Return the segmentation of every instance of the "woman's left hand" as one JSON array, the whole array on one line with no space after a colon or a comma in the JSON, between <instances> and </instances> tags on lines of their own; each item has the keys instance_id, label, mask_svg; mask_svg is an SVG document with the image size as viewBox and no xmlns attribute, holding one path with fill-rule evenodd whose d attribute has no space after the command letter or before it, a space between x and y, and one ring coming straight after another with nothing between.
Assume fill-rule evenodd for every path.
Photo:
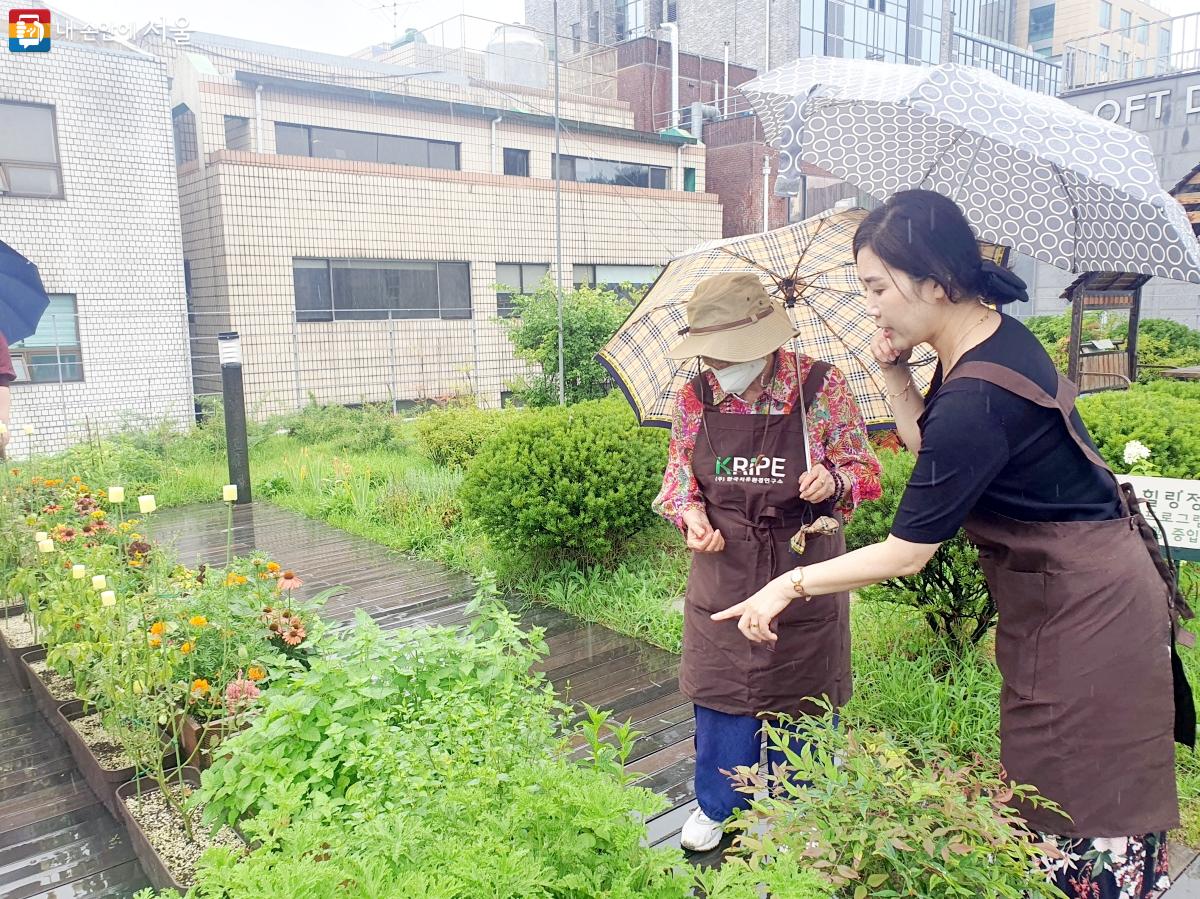
<instances>
[{"instance_id":1,"label":"woman's left hand","mask_svg":"<svg viewBox=\"0 0 1200 899\"><path fill-rule=\"evenodd\" d=\"M834 494L836 488L835 475L823 464L818 464L804 472L799 479L799 497L803 500L810 503L816 503L824 501Z\"/></svg>"},{"instance_id":2,"label":"woman's left hand","mask_svg":"<svg viewBox=\"0 0 1200 899\"><path fill-rule=\"evenodd\" d=\"M758 643L773 643L778 639L777 635L771 628L771 622L796 598L787 576L781 576L770 581L760 590L744 601L722 611L711 615L711 620L720 621L738 618L738 628L750 641Z\"/></svg>"}]
</instances>

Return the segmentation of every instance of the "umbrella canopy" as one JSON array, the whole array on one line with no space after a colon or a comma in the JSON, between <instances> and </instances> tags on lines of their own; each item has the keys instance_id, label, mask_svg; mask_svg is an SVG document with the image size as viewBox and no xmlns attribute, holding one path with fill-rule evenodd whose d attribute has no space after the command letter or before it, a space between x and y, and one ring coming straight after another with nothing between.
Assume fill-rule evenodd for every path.
<instances>
[{"instance_id":1,"label":"umbrella canopy","mask_svg":"<svg viewBox=\"0 0 1200 899\"><path fill-rule=\"evenodd\" d=\"M49 303L37 267L2 241L0 241L0 332L10 344L24 339L35 333L39 322Z\"/></svg>"},{"instance_id":2,"label":"umbrella canopy","mask_svg":"<svg viewBox=\"0 0 1200 899\"><path fill-rule=\"evenodd\" d=\"M812 56L760 76L741 88L756 110L770 142L781 151L780 175L796 175L806 161L881 199L904 189L926 188L957 201L981 239L1008 246L1055 266L1075 272L1094 270L1127 271L1200 284L1200 246L1180 205L1159 184L1152 150L1145 136L1077 109L1060 100L1022 89L986 71L954 64L928 67Z\"/></svg>"},{"instance_id":3,"label":"umbrella canopy","mask_svg":"<svg viewBox=\"0 0 1200 899\"><path fill-rule=\"evenodd\" d=\"M772 231L703 244L672 260L627 320L596 357L617 381L643 425L670 426L675 411L677 391L699 373L698 359L676 363L666 353L683 338L680 331L687 325L686 306L700 280L723 272L750 272L759 276L768 292L784 303L801 334L787 346L836 366L845 375L868 425L889 425L894 418L885 399L882 375L869 348L876 326L866 313L852 250L852 237L867 211L856 209L819 216ZM923 390L932 375L934 358L926 346L914 352L916 380ZM1003 248L983 247L986 257L1002 262Z\"/></svg>"}]
</instances>

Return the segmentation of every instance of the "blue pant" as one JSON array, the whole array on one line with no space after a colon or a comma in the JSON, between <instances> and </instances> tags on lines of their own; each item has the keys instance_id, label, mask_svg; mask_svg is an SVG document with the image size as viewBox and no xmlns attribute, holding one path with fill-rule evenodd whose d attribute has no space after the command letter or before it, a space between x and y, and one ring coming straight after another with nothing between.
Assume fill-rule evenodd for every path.
<instances>
[{"instance_id":1,"label":"blue pant","mask_svg":"<svg viewBox=\"0 0 1200 899\"><path fill-rule=\"evenodd\" d=\"M751 796L736 791L729 777L721 773L722 769L732 772L738 766L751 766L760 763L763 743L762 720L752 716L738 716L695 705L696 728L695 733L696 762L695 789L700 807L706 816L715 821L723 821L731 816L735 808L749 808ZM768 748L768 772L787 761L783 752L774 748ZM791 741L790 748L798 754L806 744L797 737ZM833 724L837 727L837 715ZM794 726L787 729L795 732Z\"/></svg>"}]
</instances>

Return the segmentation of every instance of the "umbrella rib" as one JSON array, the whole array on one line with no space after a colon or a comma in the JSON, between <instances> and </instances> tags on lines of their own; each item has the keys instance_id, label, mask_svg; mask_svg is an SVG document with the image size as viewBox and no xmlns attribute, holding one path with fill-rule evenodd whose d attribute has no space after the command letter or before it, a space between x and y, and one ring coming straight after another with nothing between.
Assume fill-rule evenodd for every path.
<instances>
[{"instance_id":1,"label":"umbrella rib","mask_svg":"<svg viewBox=\"0 0 1200 899\"><path fill-rule=\"evenodd\" d=\"M967 133L967 128L960 128L959 132L952 142L947 146L929 166L918 185L918 188L923 188L926 182L948 154L960 143Z\"/></svg>"},{"instance_id":2,"label":"umbrella rib","mask_svg":"<svg viewBox=\"0 0 1200 899\"><path fill-rule=\"evenodd\" d=\"M1050 166L1060 183L1071 208L1074 226L1074 232L1072 242L1072 263L1071 272L1074 274L1078 273L1078 252L1080 221L1078 204L1073 196L1067 183L1063 171L1057 163L1051 162Z\"/></svg>"}]
</instances>

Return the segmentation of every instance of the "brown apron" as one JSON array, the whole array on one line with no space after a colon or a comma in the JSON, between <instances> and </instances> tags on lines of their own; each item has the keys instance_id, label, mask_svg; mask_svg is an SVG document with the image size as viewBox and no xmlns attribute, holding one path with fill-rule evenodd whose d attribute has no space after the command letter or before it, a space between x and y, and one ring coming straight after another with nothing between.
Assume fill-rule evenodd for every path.
<instances>
[{"instance_id":1,"label":"brown apron","mask_svg":"<svg viewBox=\"0 0 1200 899\"><path fill-rule=\"evenodd\" d=\"M1160 572L1157 545L1130 492L1117 486L1125 516L1111 521L1025 522L982 511L972 512L965 525L968 538L979 547L981 565L999 612L995 655L1003 678L1000 731L1002 764L1011 781L1036 786L1042 795L1058 804L1070 818L1019 802L1017 806L1032 828L1046 833L1081 838L1133 836L1169 830L1179 825L1174 758L1172 636L1177 607L1172 583ZM1056 398L1022 375L995 363L967 362L953 367L946 382L965 376L992 383L1033 403L1061 411L1068 432L1092 464L1112 471L1071 425L1075 386L1061 376Z\"/></svg>"},{"instance_id":2,"label":"brown apron","mask_svg":"<svg viewBox=\"0 0 1200 899\"><path fill-rule=\"evenodd\" d=\"M693 472L704 499L711 524L726 540L721 553L693 553L686 598L680 689L693 703L729 714L752 716L767 711L794 715L819 711L808 699L825 696L837 708L851 696L849 606L847 592L792 603L774 624L778 639L773 648L747 640L732 621L713 622L708 616L746 599L773 578L795 567L828 559L845 553L844 533L809 537L803 557L792 552L788 541L799 528L823 514L840 519L830 502L811 504L798 498L798 481L806 466L804 415L821 388L830 366L816 361L803 384L800 399L789 414L725 414L714 407L707 379L701 376L692 383L704 404L704 422L692 455Z\"/></svg>"}]
</instances>

